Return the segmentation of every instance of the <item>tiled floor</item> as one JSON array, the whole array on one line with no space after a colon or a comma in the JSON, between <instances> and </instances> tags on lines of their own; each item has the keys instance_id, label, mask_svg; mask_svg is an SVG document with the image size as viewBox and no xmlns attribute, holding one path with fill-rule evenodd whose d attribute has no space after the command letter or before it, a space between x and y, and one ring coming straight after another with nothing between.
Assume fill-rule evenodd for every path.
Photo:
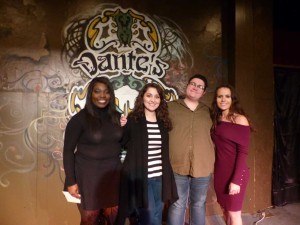
<instances>
[{"instance_id":1,"label":"tiled floor","mask_svg":"<svg viewBox=\"0 0 300 225\"><path fill-rule=\"evenodd\" d=\"M277 207L266 209L262 212L261 213L249 214L243 214L243 225L300 225L300 203L297 203L293 204L288 204L282 207ZM207 223L205 224L210 225L225 225L225 223L221 215L215 215L213 216L208 216L206 219Z\"/></svg>"}]
</instances>

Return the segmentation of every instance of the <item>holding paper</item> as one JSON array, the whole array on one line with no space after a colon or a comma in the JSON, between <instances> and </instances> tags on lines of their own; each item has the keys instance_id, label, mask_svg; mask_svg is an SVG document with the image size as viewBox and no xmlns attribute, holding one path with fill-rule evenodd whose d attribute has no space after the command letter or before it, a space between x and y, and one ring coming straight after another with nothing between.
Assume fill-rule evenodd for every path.
<instances>
[{"instance_id":1,"label":"holding paper","mask_svg":"<svg viewBox=\"0 0 300 225\"><path fill-rule=\"evenodd\" d=\"M73 203L81 203L81 199L76 198L72 196L69 192L65 191L62 191L68 202Z\"/></svg>"}]
</instances>

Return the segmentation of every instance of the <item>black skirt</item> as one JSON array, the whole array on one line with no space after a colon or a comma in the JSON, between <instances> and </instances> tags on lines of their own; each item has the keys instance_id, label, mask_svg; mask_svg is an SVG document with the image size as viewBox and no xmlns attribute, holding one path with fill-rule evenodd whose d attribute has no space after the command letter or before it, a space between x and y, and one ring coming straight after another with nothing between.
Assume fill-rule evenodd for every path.
<instances>
[{"instance_id":1,"label":"black skirt","mask_svg":"<svg viewBox=\"0 0 300 225\"><path fill-rule=\"evenodd\" d=\"M112 207L118 205L119 197L120 174L121 166L122 165L119 157L102 160L87 159L76 155L75 169L76 177L79 189L79 193L81 194L81 202L80 207L85 210L93 210Z\"/></svg>"}]
</instances>

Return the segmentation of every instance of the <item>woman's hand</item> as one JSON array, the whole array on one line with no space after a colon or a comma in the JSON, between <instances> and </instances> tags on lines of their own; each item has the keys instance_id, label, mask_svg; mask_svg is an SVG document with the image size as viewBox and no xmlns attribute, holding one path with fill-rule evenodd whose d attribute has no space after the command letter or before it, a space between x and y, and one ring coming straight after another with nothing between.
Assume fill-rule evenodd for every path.
<instances>
[{"instance_id":1,"label":"woman's hand","mask_svg":"<svg viewBox=\"0 0 300 225\"><path fill-rule=\"evenodd\" d=\"M127 116L122 115L120 118L120 123L122 127L126 125L127 121Z\"/></svg>"},{"instance_id":2,"label":"woman's hand","mask_svg":"<svg viewBox=\"0 0 300 225\"><path fill-rule=\"evenodd\" d=\"M240 192L240 186L231 182L229 185L229 195L233 195L241 193Z\"/></svg>"},{"instance_id":3,"label":"woman's hand","mask_svg":"<svg viewBox=\"0 0 300 225\"><path fill-rule=\"evenodd\" d=\"M80 199L81 195L79 193L78 185L76 184L73 185L68 187L68 191L72 196L77 198Z\"/></svg>"}]
</instances>

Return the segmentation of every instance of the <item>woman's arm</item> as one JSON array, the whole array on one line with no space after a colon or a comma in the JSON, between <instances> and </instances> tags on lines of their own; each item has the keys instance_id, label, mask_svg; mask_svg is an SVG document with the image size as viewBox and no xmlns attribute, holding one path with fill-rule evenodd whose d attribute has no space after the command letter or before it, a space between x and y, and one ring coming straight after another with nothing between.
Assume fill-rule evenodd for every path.
<instances>
[{"instance_id":1,"label":"woman's arm","mask_svg":"<svg viewBox=\"0 0 300 225\"><path fill-rule=\"evenodd\" d=\"M76 184L75 169L75 150L77 146L80 137L83 131L83 129L79 120L79 118L75 115L69 122L66 127L64 139L63 160L64 169L66 176L65 186L72 186L72 185Z\"/></svg>"}]
</instances>

